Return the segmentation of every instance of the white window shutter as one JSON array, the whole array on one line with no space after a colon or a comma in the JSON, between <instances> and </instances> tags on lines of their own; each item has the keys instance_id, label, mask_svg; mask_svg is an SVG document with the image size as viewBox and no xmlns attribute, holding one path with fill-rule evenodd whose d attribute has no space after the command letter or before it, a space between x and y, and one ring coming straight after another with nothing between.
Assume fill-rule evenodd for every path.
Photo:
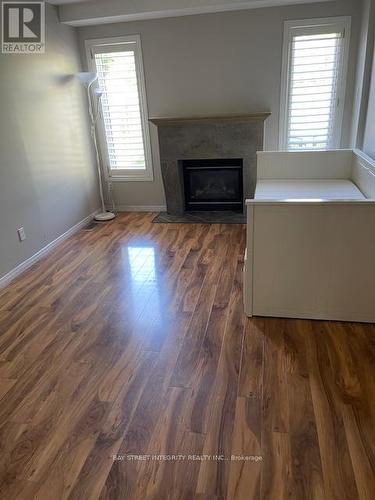
<instances>
[{"instance_id":1,"label":"white window shutter","mask_svg":"<svg viewBox=\"0 0 375 500\"><path fill-rule=\"evenodd\" d=\"M140 104L136 69L135 52L131 50L121 52L95 53L95 60L99 86L103 93L101 100L102 114L107 145L110 170L123 169L145 169L145 155Z\"/></svg>"},{"instance_id":2,"label":"white window shutter","mask_svg":"<svg viewBox=\"0 0 375 500\"><path fill-rule=\"evenodd\" d=\"M281 108L281 148L289 150L318 150L331 149L339 146L339 132L341 128L342 114L342 99L345 92L345 68L347 60L347 41L345 37L346 20L331 25L322 20L322 25L312 26L312 23L304 26L298 20L293 27L292 22L286 23L287 35L286 41L288 45L283 64L288 67L283 71L285 80L284 86L285 91L281 98L285 103Z\"/></svg>"}]
</instances>

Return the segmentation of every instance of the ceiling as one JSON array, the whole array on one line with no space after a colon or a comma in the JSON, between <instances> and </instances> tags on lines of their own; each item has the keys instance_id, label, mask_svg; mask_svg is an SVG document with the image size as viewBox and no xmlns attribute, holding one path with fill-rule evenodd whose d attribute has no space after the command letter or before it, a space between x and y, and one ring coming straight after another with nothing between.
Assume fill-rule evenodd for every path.
<instances>
[{"instance_id":1,"label":"ceiling","mask_svg":"<svg viewBox=\"0 0 375 500\"><path fill-rule=\"evenodd\" d=\"M76 3L87 2L92 0L47 0L48 3L55 5L59 5Z\"/></svg>"},{"instance_id":2,"label":"ceiling","mask_svg":"<svg viewBox=\"0 0 375 500\"><path fill-rule=\"evenodd\" d=\"M53 4L58 5L60 21L73 26L84 26L108 23L132 21L199 14L251 9L258 8L331 1L333 0L48 0Z\"/></svg>"}]
</instances>

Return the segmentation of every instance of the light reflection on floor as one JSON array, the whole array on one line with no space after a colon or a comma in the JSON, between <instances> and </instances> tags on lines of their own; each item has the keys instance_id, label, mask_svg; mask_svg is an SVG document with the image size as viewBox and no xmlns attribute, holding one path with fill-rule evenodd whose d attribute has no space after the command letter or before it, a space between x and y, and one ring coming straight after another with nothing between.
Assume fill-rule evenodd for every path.
<instances>
[{"instance_id":1,"label":"light reflection on floor","mask_svg":"<svg viewBox=\"0 0 375 500\"><path fill-rule=\"evenodd\" d=\"M128 247L127 251L130 269L131 278L134 283L141 283L156 282L156 274L155 251L154 247Z\"/></svg>"},{"instance_id":2,"label":"light reflection on floor","mask_svg":"<svg viewBox=\"0 0 375 500\"><path fill-rule=\"evenodd\" d=\"M133 311L137 312L136 327L138 334L143 337L151 337L160 335L160 329L163 323L161 304L161 292L157 274L155 248L150 246L129 246L127 249L127 262L129 269L131 292L133 303Z\"/></svg>"}]
</instances>

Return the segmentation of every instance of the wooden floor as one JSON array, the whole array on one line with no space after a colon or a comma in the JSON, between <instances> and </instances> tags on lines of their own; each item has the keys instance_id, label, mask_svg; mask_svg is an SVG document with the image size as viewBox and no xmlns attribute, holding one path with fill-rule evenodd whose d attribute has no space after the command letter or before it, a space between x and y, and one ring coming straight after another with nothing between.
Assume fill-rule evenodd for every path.
<instances>
[{"instance_id":1,"label":"wooden floor","mask_svg":"<svg viewBox=\"0 0 375 500\"><path fill-rule=\"evenodd\" d=\"M153 214L122 214L113 222L71 238L0 293L0 499L7 499L224 499L375 499L375 378L374 373L375 325L270 319L245 319L242 310L242 274L245 228L240 225L151 224Z\"/></svg>"}]
</instances>

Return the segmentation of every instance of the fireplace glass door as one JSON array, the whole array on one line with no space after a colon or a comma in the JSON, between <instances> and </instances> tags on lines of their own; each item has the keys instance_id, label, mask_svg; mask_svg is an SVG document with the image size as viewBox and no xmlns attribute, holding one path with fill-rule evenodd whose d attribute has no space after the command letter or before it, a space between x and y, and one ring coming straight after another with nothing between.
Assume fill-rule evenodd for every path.
<instances>
[{"instance_id":1,"label":"fireplace glass door","mask_svg":"<svg viewBox=\"0 0 375 500\"><path fill-rule=\"evenodd\" d=\"M191 160L183 161L185 205L186 211L197 210L228 210L243 211L243 172L242 159L219 159L217 160Z\"/></svg>"}]
</instances>

